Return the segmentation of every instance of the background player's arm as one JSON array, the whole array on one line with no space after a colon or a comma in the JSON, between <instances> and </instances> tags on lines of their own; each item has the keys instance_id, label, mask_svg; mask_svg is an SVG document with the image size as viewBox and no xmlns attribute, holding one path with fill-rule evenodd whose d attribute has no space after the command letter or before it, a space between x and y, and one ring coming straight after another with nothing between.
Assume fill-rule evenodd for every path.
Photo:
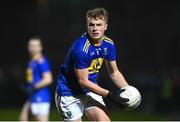
<instances>
[{"instance_id":1,"label":"background player's arm","mask_svg":"<svg viewBox=\"0 0 180 122\"><path fill-rule=\"evenodd\" d=\"M49 72L44 72L42 75L42 77L41 81L34 86L35 89L39 89L43 87L47 86L51 84L53 80L51 79L53 79L52 76L51 72L47 71Z\"/></svg>"},{"instance_id":2,"label":"background player's arm","mask_svg":"<svg viewBox=\"0 0 180 122\"><path fill-rule=\"evenodd\" d=\"M106 61L106 63L108 70L109 74L111 78L118 87L121 88L129 85L128 84L127 82L119 70L117 66L116 61Z\"/></svg>"},{"instance_id":3,"label":"background player's arm","mask_svg":"<svg viewBox=\"0 0 180 122\"><path fill-rule=\"evenodd\" d=\"M76 69L75 67L75 71L78 79L79 84L83 87L85 87L89 89L89 90L98 94L102 96L106 97L109 91L103 88L92 82L88 80L88 74L89 76L88 72L88 68L82 69Z\"/></svg>"}]
</instances>

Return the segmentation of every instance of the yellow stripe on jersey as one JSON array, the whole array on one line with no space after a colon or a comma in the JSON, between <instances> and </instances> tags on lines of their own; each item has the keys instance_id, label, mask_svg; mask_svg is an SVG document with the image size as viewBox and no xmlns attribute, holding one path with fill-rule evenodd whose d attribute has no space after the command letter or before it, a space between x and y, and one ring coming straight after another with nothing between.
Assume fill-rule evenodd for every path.
<instances>
[{"instance_id":1,"label":"yellow stripe on jersey","mask_svg":"<svg viewBox=\"0 0 180 122\"><path fill-rule=\"evenodd\" d=\"M28 83L32 83L33 78L32 69L30 68L29 67L26 71L26 80Z\"/></svg>"},{"instance_id":2,"label":"yellow stripe on jersey","mask_svg":"<svg viewBox=\"0 0 180 122\"><path fill-rule=\"evenodd\" d=\"M83 37L87 34L85 33L84 33L80 36Z\"/></svg>"},{"instance_id":3,"label":"yellow stripe on jersey","mask_svg":"<svg viewBox=\"0 0 180 122\"><path fill-rule=\"evenodd\" d=\"M88 41L88 39L87 39L84 45L83 50L84 51L87 45Z\"/></svg>"},{"instance_id":4,"label":"yellow stripe on jersey","mask_svg":"<svg viewBox=\"0 0 180 122\"><path fill-rule=\"evenodd\" d=\"M99 71L100 70L96 70L92 71L89 71L89 74L98 73Z\"/></svg>"},{"instance_id":5,"label":"yellow stripe on jersey","mask_svg":"<svg viewBox=\"0 0 180 122\"><path fill-rule=\"evenodd\" d=\"M105 39L113 42L113 40L106 36L103 36L104 39L105 37Z\"/></svg>"},{"instance_id":6,"label":"yellow stripe on jersey","mask_svg":"<svg viewBox=\"0 0 180 122\"><path fill-rule=\"evenodd\" d=\"M86 48L85 52L88 53L88 49L89 49L90 44L89 42Z\"/></svg>"},{"instance_id":7,"label":"yellow stripe on jersey","mask_svg":"<svg viewBox=\"0 0 180 122\"><path fill-rule=\"evenodd\" d=\"M90 44L89 40L87 39L85 44L83 48L83 51L87 53L89 48Z\"/></svg>"},{"instance_id":8,"label":"yellow stripe on jersey","mask_svg":"<svg viewBox=\"0 0 180 122\"><path fill-rule=\"evenodd\" d=\"M114 45L114 44L113 40L105 36L103 37L104 41L105 41L113 45Z\"/></svg>"},{"instance_id":9,"label":"yellow stripe on jersey","mask_svg":"<svg viewBox=\"0 0 180 122\"><path fill-rule=\"evenodd\" d=\"M104 39L104 41L109 43L113 45L114 45L114 42L107 40Z\"/></svg>"}]
</instances>

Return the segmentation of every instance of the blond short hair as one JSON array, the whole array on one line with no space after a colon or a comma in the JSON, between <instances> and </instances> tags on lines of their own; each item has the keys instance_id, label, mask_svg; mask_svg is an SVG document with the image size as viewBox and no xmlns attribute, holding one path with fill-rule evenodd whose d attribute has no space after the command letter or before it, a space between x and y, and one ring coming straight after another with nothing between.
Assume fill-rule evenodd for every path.
<instances>
[{"instance_id":1,"label":"blond short hair","mask_svg":"<svg viewBox=\"0 0 180 122\"><path fill-rule=\"evenodd\" d=\"M98 19L106 20L105 21L107 24L108 22L108 15L109 15L107 11L103 8L94 8L96 9L88 10L86 13L86 20L87 22L89 18Z\"/></svg>"}]
</instances>

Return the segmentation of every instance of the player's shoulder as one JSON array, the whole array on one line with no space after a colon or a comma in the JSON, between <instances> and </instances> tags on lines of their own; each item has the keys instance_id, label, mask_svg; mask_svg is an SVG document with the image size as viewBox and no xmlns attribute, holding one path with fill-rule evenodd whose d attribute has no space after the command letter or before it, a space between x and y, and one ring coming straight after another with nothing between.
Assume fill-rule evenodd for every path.
<instances>
[{"instance_id":1,"label":"player's shoulder","mask_svg":"<svg viewBox=\"0 0 180 122\"><path fill-rule=\"evenodd\" d=\"M77 39L74 43L74 51L78 51L87 53L88 49L90 45L90 43L87 37L87 33L84 33L82 36Z\"/></svg>"},{"instance_id":2,"label":"player's shoulder","mask_svg":"<svg viewBox=\"0 0 180 122\"><path fill-rule=\"evenodd\" d=\"M46 56L44 55L41 56L41 57L37 59L37 60L39 64L48 63L48 60Z\"/></svg>"},{"instance_id":3,"label":"player's shoulder","mask_svg":"<svg viewBox=\"0 0 180 122\"><path fill-rule=\"evenodd\" d=\"M105 42L109 44L114 45L114 41L110 38L104 35L102 38L103 38L104 42Z\"/></svg>"}]
</instances>

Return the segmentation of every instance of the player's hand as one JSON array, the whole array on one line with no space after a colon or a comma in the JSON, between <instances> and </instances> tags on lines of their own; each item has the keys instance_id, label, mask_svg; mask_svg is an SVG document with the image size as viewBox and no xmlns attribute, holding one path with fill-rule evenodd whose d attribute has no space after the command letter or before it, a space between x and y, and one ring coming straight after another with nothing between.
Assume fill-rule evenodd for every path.
<instances>
[{"instance_id":1,"label":"player's hand","mask_svg":"<svg viewBox=\"0 0 180 122\"><path fill-rule=\"evenodd\" d=\"M37 90L33 87L27 87L25 90L25 91L27 94L31 94L35 92Z\"/></svg>"},{"instance_id":2,"label":"player's hand","mask_svg":"<svg viewBox=\"0 0 180 122\"><path fill-rule=\"evenodd\" d=\"M21 86L21 88L25 93L30 94L34 93L36 90L33 86L28 86L24 84Z\"/></svg>"},{"instance_id":3,"label":"player's hand","mask_svg":"<svg viewBox=\"0 0 180 122\"><path fill-rule=\"evenodd\" d=\"M126 103L130 100L128 98L124 98L120 97L120 94L126 90L124 89L119 89L118 91L114 92L109 91L108 95L105 97L107 98L114 102L117 106L121 109L128 107L128 103Z\"/></svg>"}]
</instances>

